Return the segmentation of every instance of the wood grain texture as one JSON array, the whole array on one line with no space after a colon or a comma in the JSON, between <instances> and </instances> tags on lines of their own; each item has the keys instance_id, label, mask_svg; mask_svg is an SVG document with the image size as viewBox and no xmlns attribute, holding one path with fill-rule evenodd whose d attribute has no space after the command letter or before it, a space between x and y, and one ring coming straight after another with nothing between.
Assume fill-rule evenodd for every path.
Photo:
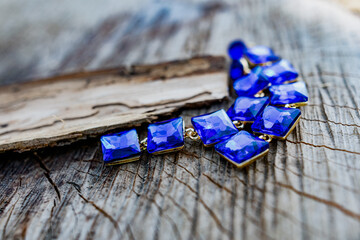
<instances>
[{"instance_id":1,"label":"wood grain texture","mask_svg":"<svg viewBox=\"0 0 360 240\"><path fill-rule=\"evenodd\" d=\"M189 0L170 2L144 2L134 1L133 5L112 1L102 2L100 6L91 1L84 5L76 1L71 5L39 1L37 6L47 13L43 20L36 12L33 5L2 4L0 17L8 19L1 26L0 76L4 84L82 70L88 70L135 63L152 63L202 54L225 54L228 42L235 38L241 38L248 42L272 46L276 52L293 63L308 86L311 104L302 108L303 118L288 140L272 142L269 155L245 169L238 170L215 154L213 149L203 148L200 143L187 141L182 152L158 156L144 155L139 162L116 167L103 166L98 140L90 140L59 148L48 148L34 153L0 154L0 225L2 239L32 239L47 238L74 239L282 239L360 239L360 93L360 20L358 16L332 2L321 0L249 0L206 3ZM188 123L192 116L228 107L231 102L194 110L187 110L180 113ZM26 23L18 28L9 28L13 25L12 10ZM65 9L71 9L67 18L60 17ZM145 135L145 128L140 128L141 135Z\"/></svg>"},{"instance_id":2,"label":"wood grain texture","mask_svg":"<svg viewBox=\"0 0 360 240\"><path fill-rule=\"evenodd\" d=\"M197 107L223 100L229 97L228 84L228 78L225 68L225 57L199 57L186 60L152 65L134 66L129 69L124 67L120 68L72 74L21 84L12 85L0 88L0 115L3 116L0 121L0 152L12 150L21 151L38 149L43 147L67 144L78 140L101 135L115 129L135 127L155 120L160 116L169 115L186 107Z\"/></svg>"},{"instance_id":3,"label":"wood grain texture","mask_svg":"<svg viewBox=\"0 0 360 240\"><path fill-rule=\"evenodd\" d=\"M356 0L334 0L345 7L349 9L355 13L359 14L360 12L360 2Z\"/></svg>"}]
</instances>

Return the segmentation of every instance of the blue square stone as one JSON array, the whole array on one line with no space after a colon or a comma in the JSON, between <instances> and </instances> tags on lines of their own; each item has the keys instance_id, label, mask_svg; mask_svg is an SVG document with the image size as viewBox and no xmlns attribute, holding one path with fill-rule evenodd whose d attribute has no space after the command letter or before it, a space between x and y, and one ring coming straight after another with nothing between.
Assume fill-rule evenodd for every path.
<instances>
[{"instance_id":1,"label":"blue square stone","mask_svg":"<svg viewBox=\"0 0 360 240\"><path fill-rule=\"evenodd\" d=\"M147 151L150 153L160 154L161 153L177 150L184 146L184 126L183 119L180 117L173 119L164 121L151 124L148 126L147 147Z\"/></svg>"},{"instance_id":2,"label":"blue square stone","mask_svg":"<svg viewBox=\"0 0 360 240\"><path fill-rule=\"evenodd\" d=\"M237 133L238 131L229 117L223 109L212 113L206 114L192 118L192 123L196 131L200 137L205 146L210 146L228 138Z\"/></svg>"},{"instance_id":3,"label":"blue square stone","mask_svg":"<svg viewBox=\"0 0 360 240\"><path fill-rule=\"evenodd\" d=\"M241 96L236 99L234 103L229 109L227 113L231 120L236 121L247 122L251 122L255 121L256 117L260 114L269 103L269 98L267 97L258 97L260 98Z\"/></svg>"},{"instance_id":4,"label":"blue square stone","mask_svg":"<svg viewBox=\"0 0 360 240\"><path fill-rule=\"evenodd\" d=\"M258 93L258 92L268 88L270 84L270 83L267 79L262 76L261 71L262 73L262 68L260 67L255 67L250 73L234 81L233 86L238 96L253 96Z\"/></svg>"},{"instance_id":5,"label":"blue square stone","mask_svg":"<svg viewBox=\"0 0 360 240\"><path fill-rule=\"evenodd\" d=\"M294 108L286 108L270 106L267 106L262 113L258 116L254 122L251 127L253 132L265 134L281 139L285 139L287 136L295 126L299 119L301 115L301 110Z\"/></svg>"},{"instance_id":6,"label":"blue square stone","mask_svg":"<svg viewBox=\"0 0 360 240\"><path fill-rule=\"evenodd\" d=\"M296 80L299 75L292 65L289 61L283 59L269 66L263 68L262 75L270 81L272 85L276 85L281 84L288 82L290 82Z\"/></svg>"},{"instance_id":7,"label":"blue square stone","mask_svg":"<svg viewBox=\"0 0 360 240\"><path fill-rule=\"evenodd\" d=\"M138 160L140 156L141 152L138 135L135 129L131 129L133 130L125 131L118 133L105 135L100 138L101 143L102 147L103 157L104 162L109 163L117 159L118 163L125 162L129 162L129 160Z\"/></svg>"},{"instance_id":8,"label":"blue square stone","mask_svg":"<svg viewBox=\"0 0 360 240\"><path fill-rule=\"evenodd\" d=\"M260 65L265 64L271 62L280 60L280 57L276 55L275 54L271 48L264 46L253 46L255 47L247 48L246 52L246 56L251 65Z\"/></svg>"},{"instance_id":9,"label":"blue square stone","mask_svg":"<svg viewBox=\"0 0 360 240\"><path fill-rule=\"evenodd\" d=\"M238 60L234 60L230 66L229 73L231 79L234 80L235 80L243 76L244 74L244 69L242 63Z\"/></svg>"},{"instance_id":10,"label":"blue square stone","mask_svg":"<svg viewBox=\"0 0 360 240\"><path fill-rule=\"evenodd\" d=\"M215 145L215 150L222 156L229 161L234 164L238 167L242 167L249 164L258 158L265 155L268 151L269 147L269 143L264 140L257 137L251 134L246 131L240 131L240 132L228 139Z\"/></svg>"},{"instance_id":11,"label":"blue square stone","mask_svg":"<svg viewBox=\"0 0 360 240\"><path fill-rule=\"evenodd\" d=\"M274 85L270 87L271 100L271 104L275 105L296 104L306 105L306 104L308 100L308 92L306 86L304 82L294 82L296 83L292 83L283 85Z\"/></svg>"},{"instance_id":12,"label":"blue square stone","mask_svg":"<svg viewBox=\"0 0 360 240\"><path fill-rule=\"evenodd\" d=\"M239 60L241 59L243 55L246 50L246 46L243 41L239 40L236 40L231 43L230 44L228 49L228 53L231 59L234 60Z\"/></svg>"}]
</instances>

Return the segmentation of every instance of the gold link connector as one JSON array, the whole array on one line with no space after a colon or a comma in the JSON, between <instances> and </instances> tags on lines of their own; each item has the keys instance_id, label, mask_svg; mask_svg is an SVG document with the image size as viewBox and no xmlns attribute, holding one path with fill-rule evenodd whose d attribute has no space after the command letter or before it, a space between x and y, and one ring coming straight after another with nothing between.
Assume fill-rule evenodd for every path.
<instances>
[{"instance_id":1,"label":"gold link connector","mask_svg":"<svg viewBox=\"0 0 360 240\"><path fill-rule=\"evenodd\" d=\"M265 95L265 93L261 91L258 92L258 93L253 96L257 98L258 98L266 96Z\"/></svg>"},{"instance_id":2,"label":"gold link connector","mask_svg":"<svg viewBox=\"0 0 360 240\"><path fill-rule=\"evenodd\" d=\"M264 140L269 143L272 141L272 137L268 135L260 135L259 138Z\"/></svg>"},{"instance_id":3,"label":"gold link connector","mask_svg":"<svg viewBox=\"0 0 360 240\"><path fill-rule=\"evenodd\" d=\"M233 123L238 130L239 128L239 130L244 128L245 124L243 122L239 121L233 121Z\"/></svg>"},{"instance_id":4,"label":"gold link connector","mask_svg":"<svg viewBox=\"0 0 360 240\"><path fill-rule=\"evenodd\" d=\"M140 149L143 151L147 150L147 138L143 139L140 143Z\"/></svg>"},{"instance_id":5,"label":"gold link connector","mask_svg":"<svg viewBox=\"0 0 360 240\"><path fill-rule=\"evenodd\" d=\"M186 128L185 133L185 137L190 138L192 140L199 140L200 138L196 131L195 132L194 128Z\"/></svg>"}]
</instances>

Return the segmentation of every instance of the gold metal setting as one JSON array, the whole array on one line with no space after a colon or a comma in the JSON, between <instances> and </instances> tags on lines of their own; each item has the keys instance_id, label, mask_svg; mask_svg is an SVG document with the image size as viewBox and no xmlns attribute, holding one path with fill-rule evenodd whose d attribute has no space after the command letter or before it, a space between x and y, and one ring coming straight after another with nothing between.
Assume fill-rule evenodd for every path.
<instances>
[{"instance_id":1,"label":"gold metal setting","mask_svg":"<svg viewBox=\"0 0 360 240\"><path fill-rule=\"evenodd\" d=\"M273 64L273 63L277 61L269 61L264 63L258 64L256 64L252 62L246 57L245 58L247 62L249 67L252 68L256 67L257 66L263 66L261 67L265 66L269 66Z\"/></svg>"},{"instance_id":2,"label":"gold metal setting","mask_svg":"<svg viewBox=\"0 0 360 240\"><path fill-rule=\"evenodd\" d=\"M109 166L118 165L132 162L137 161L140 159L140 156L136 156L136 157L119 160L116 160L108 163L105 165Z\"/></svg>"},{"instance_id":3,"label":"gold metal setting","mask_svg":"<svg viewBox=\"0 0 360 240\"><path fill-rule=\"evenodd\" d=\"M294 103L282 105L280 105L286 108L296 108L301 106L305 106L308 105L308 102L297 102L299 103Z\"/></svg>"},{"instance_id":4,"label":"gold metal setting","mask_svg":"<svg viewBox=\"0 0 360 240\"><path fill-rule=\"evenodd\" d=\"M239 163L237 163L231 160L218 152L217 153L222 157L239 168L242 168L249 165L258 159L266 155L269 151L269 149L268 149L263 152L243 162Z\"/></svg>"},{"instance_id":5,"label":"gold metal setting","mask_svg":"<svg viewBox=\"0 0 360 240\"><path fill-rule=\"evenodd\" d=\"M214 143L205 145L207 144L203 144L203 146L209 148L207 147L212 147L218 143L218 142Z\"/></svg>"},{"instance_id":6,"label":"gold metal setting","mask_svg":"<svg viewBox=\"0 0 360 240\"><path fill-rule=\"evenodd\" d=\"M162 154L174 152L182 150L184 147L184 145L181 146L176 148L164 150L162 151L151 153L153 155L160 155Z\"/></svg>"},{"instance_id":7,"label":"gold metal setting","mask_svg":"<svg viewBox=\"0 0 360 240\"><path fill-rule=\"evenodd\" d=\"M286 81L281 84L287 84L296 82L300 79L297 78L295 79Z\"/></svg>"}]
</instances>

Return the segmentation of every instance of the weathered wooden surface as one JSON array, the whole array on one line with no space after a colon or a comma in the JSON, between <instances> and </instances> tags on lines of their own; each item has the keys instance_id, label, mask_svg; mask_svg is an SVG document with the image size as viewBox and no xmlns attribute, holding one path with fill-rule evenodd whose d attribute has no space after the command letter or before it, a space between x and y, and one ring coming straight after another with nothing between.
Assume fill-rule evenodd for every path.
<instances>
[{"instance_id":1,"label":"weathered wooden surface","mask_svg":"<svg viewBox=\"0 0 360 240\"><path fill-rule=\"evenodd\" d=\"M333 0L336 2L340 3L340 5L345 7L358 14L360 13L360 1L354 0Z\"/></svg>"},{"instance_id":2,"label":"weathered wooden surface","mask_svg":"<svg viewBox=\"0 0 360 240\"><path fill-rule=\"evenodd\" d=\"M187 60L159 64L155 65L133 66L131 69L121 68L75 74L21 84L12 85L0 88L0 127L0 152L11 150L21 151L66 144L93 136L98 136L115 129L135 127L155 120L161 115L169 115L185 107L198 107L221 101L229 97L228 84L228 78L225 68L225 57L200 57Z\"/></svg>"},{"instance_id":3,"label":"weathered wooden surface","mask_svg":"<svg viewBox=\"0 0 360 240\"><path fill-rule=\"evenodd\" d=\"M89 238L160 239L360 239L360 114L359 110L360 68L360 17L334 1L306 0L258 0L200 3L191 0L168 3L141 3L134 1L126 7L124 1L104 1L98 7L94 0L83 4L72 0L75 5L44 2L35 6L25 5L20 10L14 5L2 3L0 17L6 19L1 26L0 75L3 83L17 82L83 69L88 70L125 64L151 63L203 54L224 54L229 40L242 37L245 41L272 46L278 54L292 61L309 87L310 104L302 108L303 119L287 141L272 142L269 155L246 169L238 170L215 154L213 150L203 148L200 143L186 142L185 149L178 153L159 156L145 156L138 162L116 167L106 167L102 164L99 144L96 140L84 141L67 147L49 148L35 153L1 154L0 223L2 238L19 238L36 239L40 238L83 239ZM225 107L227 103L206 108L181 112L188 123L191 116ZM15 16L25 19L21 28L5 32ZM44 19L34 17L39 7L46 13ZM61 17L65 9L71 10L66 17ZM106 10L112 15L105 18Z\"/></svg>"}]
</instances>

